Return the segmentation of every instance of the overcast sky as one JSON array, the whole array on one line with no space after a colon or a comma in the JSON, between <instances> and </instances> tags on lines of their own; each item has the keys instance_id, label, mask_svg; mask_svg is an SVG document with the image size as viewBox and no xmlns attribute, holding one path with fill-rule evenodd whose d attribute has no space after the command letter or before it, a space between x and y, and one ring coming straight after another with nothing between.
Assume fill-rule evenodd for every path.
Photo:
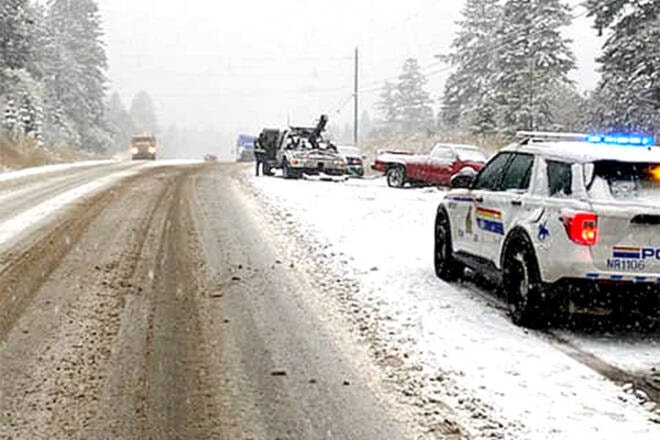
<instances>
[{"instance_id":1,"label":"overcast sky","mask_svg":"<svg viewBox=\"0 0 660 440\"><path fill-rule=\"evenodd\" d=\"M406 57L416 57L430 77L429 91L438 99L447 74L446 67L434 58L434 54L447 53L465 0L199 0L155 2L151 0L100 0L109 58L111 89L120 92L127 106L135 92L145 89L155 100L161 125L165 127L174 122L183 127L212 127L233 134L240 132L256 132L263 126L279 126L289 121L309 124L322 113L328 113L333 121L343 123L351 119L352 107L348 101L352 95L354 46L360 46L363 105L374 116L373 103L384 80L396 78ZM593 88L597 80L595 59L602 43L596 36L581 7L576 7L574 15L581 16L567 32L579 61L579 69L573 76L583 90ZM569 0L568 4L577 5L582 0Z\"/></svg>"}]
</instances>

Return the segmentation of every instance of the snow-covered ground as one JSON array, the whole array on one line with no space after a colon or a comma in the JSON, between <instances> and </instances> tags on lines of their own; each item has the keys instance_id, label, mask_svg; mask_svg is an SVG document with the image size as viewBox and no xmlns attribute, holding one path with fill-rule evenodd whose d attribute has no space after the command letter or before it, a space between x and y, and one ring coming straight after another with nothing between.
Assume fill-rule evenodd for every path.
<instances>
[{"instance_id":1,"label":"snow-covered ground","mask_svg":"<svg viewBox=\"0 0 660 440\"><path fill-rule=\"evenodd\" d=\"M77 168L88 167L100 165L106 165L114 162L110 160L98 160L96 161L85 161L69 163L49 165L37 167L32 167L19 170L0 169L0 183L16 179L62 171L69 170L74 170Z\"/></svg>"},{"instance_id":2,"label":"snow-covered ground","mask_svg":"<svg viewBox=\"0 0 660 440\"><path fill-rule=\"evenodd\" d=\"M393 352L397 352L425 384L427 398L445 402L455 409L460 421L476 436L530 439L543 438L660 439L660 418L651 403L644 404L622 388L566 354L554 337L542 332L530 332L512 324L500 302L481 287L468 283L450 285L436 278L432 264L434 215L443 193L437 189L396 190L388 188L383 180L351 180L341 183L310 180L304 181L248 177L260 197L276 209L286 211L300 232L324 244L324 252L345 269L347 276L359 279L358 302L377 316L380 334ZM572 344L626 370L660 368L660 339L656 336L593 335L562 330L559 335Z\"/></svg>"}]
</instances>

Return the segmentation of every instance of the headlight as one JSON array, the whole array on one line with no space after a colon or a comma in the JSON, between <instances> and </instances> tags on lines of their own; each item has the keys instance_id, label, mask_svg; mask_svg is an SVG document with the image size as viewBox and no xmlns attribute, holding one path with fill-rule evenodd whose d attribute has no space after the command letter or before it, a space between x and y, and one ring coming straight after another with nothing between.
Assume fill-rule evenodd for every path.
<instances>
[{"instance_id":1,"label":"headlight","mask_svg":"<svg viewBox=\"0 0 660 440\"><path fill-rule=\"evenodd\" d=\"M150 146L148 150L150 154L155 154L157 151L156 147L152 147L154 146L151 147Z\"/></svg>"},{"instance_id":2,"label":"headlight","mask_svg":"<svg viewBox=\"0 0 660 440\"><path fill-rule=\"evenodd\" d=\"M139 149L135 147L131 148L131 154L133 155L137 155L139 153Z\"/></svg>"}]
</instances>

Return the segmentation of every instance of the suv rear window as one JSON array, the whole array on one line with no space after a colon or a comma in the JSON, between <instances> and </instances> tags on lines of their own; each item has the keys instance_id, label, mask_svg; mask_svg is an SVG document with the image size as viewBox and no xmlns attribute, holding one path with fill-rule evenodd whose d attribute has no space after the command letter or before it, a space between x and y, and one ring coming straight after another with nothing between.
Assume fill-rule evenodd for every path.
<instances>
[{"instance_id":1,"label":"suv rear window","mask_svg":"<svg viewBox=\"0 0 660 440\"><path fill-rule=\"evenodd\" d=\"M547 164L548 190L551 197L555 197L570 196L572 193L572 165L569 163L554 161L548 161Z\"/></svg>"},{"instance_id":2,"label":"suv rear window","mask_svg":"<svg viewBox=\"0 0 660 440\"><path fill-rule=\"evenodd\" d=\"M599 161L594 163L594 176L588 187L590 196L597 199L649 201L656 203L660 202L660 163L631 163L615 161Z\"/></svg>"}]
</instances>

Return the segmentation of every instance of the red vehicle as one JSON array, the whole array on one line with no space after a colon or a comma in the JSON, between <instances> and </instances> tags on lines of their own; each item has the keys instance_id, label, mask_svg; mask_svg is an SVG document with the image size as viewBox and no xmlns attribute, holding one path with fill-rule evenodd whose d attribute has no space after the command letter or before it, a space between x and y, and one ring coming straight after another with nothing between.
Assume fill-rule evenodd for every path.
<instances>
[{"instance_id":1,"label":"red vehicle","mask_svg":"<svg viewBox=\"0 0 660 440\"><path fill-rule=\"evenodd\" d=\"M371 168L386 175L388 185L392 187L401 188L407 183L414 185L431 185L450 186L451 178L464 168L471 168L475 171L481 171L487 160L487 156L482 150L475 146L455 144L436 144L429 155L422 155L398 151L388 151L379 153Z\"/></svg>"}]
</instances>

